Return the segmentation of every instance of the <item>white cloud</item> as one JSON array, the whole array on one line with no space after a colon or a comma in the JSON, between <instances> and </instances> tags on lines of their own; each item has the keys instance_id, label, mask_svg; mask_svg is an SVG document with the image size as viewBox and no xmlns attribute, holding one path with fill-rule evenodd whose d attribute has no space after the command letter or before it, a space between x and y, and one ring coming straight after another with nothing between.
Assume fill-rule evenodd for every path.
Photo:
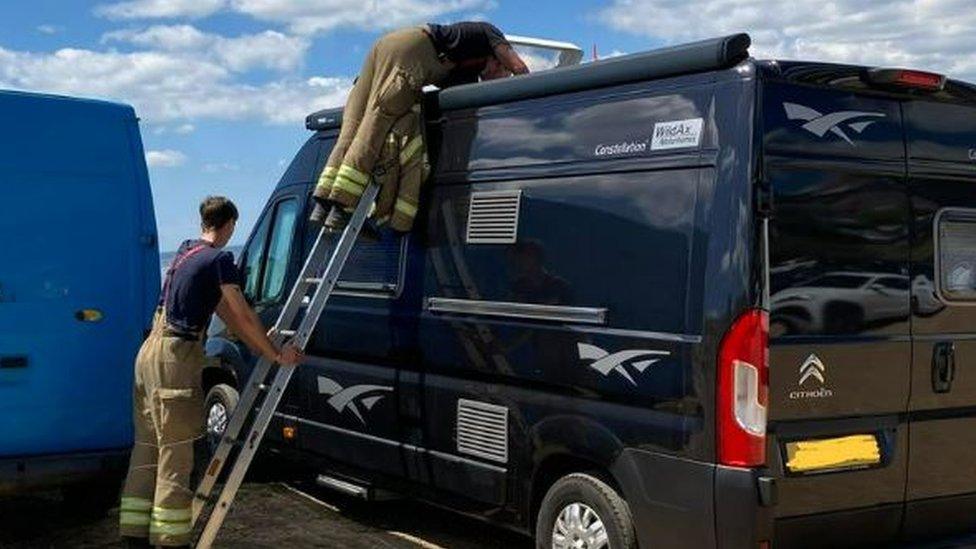
<instances>
[{"instance_id":1,"label":"white cloud","mask_svg":"<svg viewBox=\"0 0 976 549\"><path fill-rule=\"evenodd\" d=\"M254 68L262 68L283 71L291 70L300 66L310 45L308 39L290 36L274 31L269 31L230 38L215 34L205 33L190 25L158 25L143 29L129 29L110 32L101 37L103 43L120 42L175 54L180 53L208 58L233 71L241 72Z\"/></svg>"},{"instance_id":2,"label":"white cloud","mask_svg":"<svg viewBox=\"0 0 976 549\"><path fill-rule=\"evenodd\" d=\"M199 18L207 16L217 12L227 4L227 0L133 0L115 3L98 5L95 9L95 14L111 19L138 19L161 18L176 18L180 17Z\"/></svg>"},{"instance_id":3,"label":"white cloud","mask_svg":"<svg viewBox=\"0 0 976 549\"><path fill-rule=\"evenodd\" d=\"M230 0L232 9L260 20L271 21L283 24L296 33L306 34L346 27L373 29L388 29L427 21L452 12L493 7L494 3L490 0L327 0L317 2L297 2L290 0Z\"/></svg>"},{"instance_id":4,"label":"white cloud","mask_svg":"<svg viewBox=\"0 0 976 549\"><path fill-rule=\"evenodd\" d=\"M37 25L36 30L43 34L52 35L60 33L64 28L56 25L48 24Z\"/></svg>"},{"instance_id":5,"label":"white cloud","mask_svg":"<svg viewBox=\"0 0 976 549\"><path fill-rule=\"evenodd\" d=\"M351 79L320 77L304 80L291 77L258 84L243 83L235 79L232 71L215 60L166 51L143 51L128 53L114 51L102 52L85 49L64 49L49 53L21 52L0 48L0 87L109 99L133 104L139 115L150 124L185 123L196 119L252 120L284 124L299 124L310 111L342 105L351 86Z\"/></svg>"},{"instance_id":6,"label":"white cloud","mask_svg":"<svg viewBox=\"0 0 976 549\"><path fill-rule=\"evenodd\" d=\"M347 27L363 28L373 30L388 29L435 19L449 13L470 10L493 9L495 0L317 0L134 0L124 2L102 5L96 8L97 15L113 19L145 19L185 17L200 18L225 10L247 15L259 20L278 23L299 34L307 34Z\"/></svg>"},{"instance_id":7,"label":"white cloud","mask_svg":"<svg viewBox=\"0 0 976 549\"><path fill-rule=\"evenodd\" d=\"M755 56L908 67L933 70L976 81L976 13L970 0L804 0L775 4L761 0L614 0L613 4L600 12L599 17L612 28L673 42L679 42L743 31L751 33L754 41L752 52Z\"/></svg>"},{"instance_id":8,"label":"white cloud","mask_svg":"<svg viewBox=\"0 0 976 549\"><path fill-rule=\"evenodd\" d=\"M174 126L160 125L155 125L151 130L154 135L176 134L177 135L187 135L193 133L196 129L195 125L188 123L185 123Z\"/></svg>"},{"instance_id":9,"label":"white cloud","mask_svg":"<svg viewBox=\"0 0 976 549\"><path fill-rule=\"evenodd\" d=\"M202 171L209 174L221 172L236 172L240 170L240 166L238 164L225 162L216 162L214 163L208 163L203 166Z\"/></svg>"},{"instance_id":10,"label":"white cloud","mask_svg":"<svg viewBox=\"0 0 976 549\"><path fill-rule=\"evenodd\" d=\"M147 166L154 168L170 168L182 166L186 161L186 156L182 153L178 151L169 149L163 150L147 150L146 155Z\"/></svg>"}]
</instances>

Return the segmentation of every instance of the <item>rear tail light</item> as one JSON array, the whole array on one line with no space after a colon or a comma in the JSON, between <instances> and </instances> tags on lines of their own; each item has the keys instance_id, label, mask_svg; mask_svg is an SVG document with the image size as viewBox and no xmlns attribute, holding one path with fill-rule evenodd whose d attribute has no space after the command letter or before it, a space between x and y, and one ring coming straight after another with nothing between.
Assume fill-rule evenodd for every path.
<instances>
[{"instance_id":1,"label":"rear tail light","mask_svg":"<svg viewBox=\"0 0 976 549\"><path fill-rule=\"evenodd\" d=\"M922 71L913 70L880 68L869 70L867 74L868 81L873 84L905 88L912 88L930 91L941 91L944 87L947 79L944 75Z\"/></svg>"},{"instance_id":2,"label":"rear tail light","mask_svg":"<svg viewBox=\"0 0 976 549\"><path fill-rule=\"evenodd\" d=\"M717 416L717 436L718 462L724 465L743 467L762 466L765 462L765 453L768 393L768 313L759 309L750 309L738 317L723 338L718 355Z\"/></svg>"}]
</instances>

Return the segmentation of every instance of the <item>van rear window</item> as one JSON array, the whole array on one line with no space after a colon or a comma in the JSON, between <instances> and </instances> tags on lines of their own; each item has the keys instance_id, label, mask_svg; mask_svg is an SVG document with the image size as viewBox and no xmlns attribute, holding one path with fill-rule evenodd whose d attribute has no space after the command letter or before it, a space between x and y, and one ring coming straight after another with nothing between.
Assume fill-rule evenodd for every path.
<instances>
[{"instance_id":1,"label":"van rear window","mask_svg":"<svg viewBox=\"0 0 976 549\"><path fill-rule=\"evenodd\" d=\"M940 211L936 218L937 289L940 296L946 303L961 302L976 303L976 210L951 208Z\"/></svg>"}]
</instances>

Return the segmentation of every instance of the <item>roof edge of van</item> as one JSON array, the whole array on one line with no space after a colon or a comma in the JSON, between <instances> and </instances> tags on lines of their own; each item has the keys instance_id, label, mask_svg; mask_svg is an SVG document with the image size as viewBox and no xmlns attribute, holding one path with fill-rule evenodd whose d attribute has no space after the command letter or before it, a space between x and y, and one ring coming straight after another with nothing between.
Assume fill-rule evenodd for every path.
<instances>
[{"instance_id":1,"label":"roof edge of van","mask_svg":"<svg viewBox=\"0 0 976 549\"><path fill-rule=\"evenodd\" d=\"M0 95L14 95L56 101L74 102L85 103L120 109L124 111L130 111L134 113L134 107L127 103L105 99L88 97L74 96L45 92L40 92L18 89L0 88Z\"/></svg>"},{"instance_id":2,"label":"roof edge of van","mask_svg":"<svg viewBox=\"0 0 976 549\"><path fill-rule=\"evenodd\" d=\"M729 68L748 58L751 38L746 32L727 36L610 58L581 65L562 67L522 76L457 86L439 92L438 102L442 111L483 106L651 79ZM320 131L341 127L342 107L317 111L306 116L306 129Z\"/></svg>"},{"instance_id":3,"label":"roof edge of van","mask_svg":"<svg viewBox=\"0 0 976 549\"><path fill-rule=\"evenodd\" d=\"M439 104L442 110L452 110L483 106L626 83L729 68L748 58L748 50L751 44L751 38L746 32L727 36L610 58L576 66L563 67L517 77L463 85L443 90L439 96Z\"/></svg>"}]
</instances>

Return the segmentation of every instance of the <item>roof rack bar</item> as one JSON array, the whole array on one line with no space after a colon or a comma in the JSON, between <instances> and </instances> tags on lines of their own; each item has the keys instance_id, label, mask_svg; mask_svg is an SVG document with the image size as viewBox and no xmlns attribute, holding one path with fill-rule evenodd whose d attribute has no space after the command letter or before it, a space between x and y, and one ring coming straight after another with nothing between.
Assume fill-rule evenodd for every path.
<instances>
[{"instance_id":1,"label":"roof rack bar","mask_svg":"<svg viewBox=\"0 0 976 549\"><path fill-rule=\"evenodd\" d=\"M743 33L712 39L645 52L606 59L582 65L558 68L547 71L517 77L463 85L440 91L439 103L442 110L452 110L477 107L644 80L728 68L747 58L751 39L748 34Z\"/></svg>"},{"instance_id":2,"label":"roof rack bar","mask_svg":"<svg viewBox=\"0 0 976 549\"><path fill-rule=\"evenodd\" d=\"M308 130L315 131L325 130L333 128L337 128L341 127L343 108L339 107L337 108L327 109L314 112L307 116L305 125Z\"/></svg>"},{"instance_id":3,"label":"roof rack bar","mask_svg":"<svg viewBox=\"0 0 976 549\"><path fill-rule=\"evenodd\" d=\"M583 55L582 49L575 44L567 42L538 38L506 34L505 37L514 47L522 46L530 48L538 48L546 50L551 50L559 53L557 66L567 66L578 65L582 59Z\"/></svg>"}]
</instances>

